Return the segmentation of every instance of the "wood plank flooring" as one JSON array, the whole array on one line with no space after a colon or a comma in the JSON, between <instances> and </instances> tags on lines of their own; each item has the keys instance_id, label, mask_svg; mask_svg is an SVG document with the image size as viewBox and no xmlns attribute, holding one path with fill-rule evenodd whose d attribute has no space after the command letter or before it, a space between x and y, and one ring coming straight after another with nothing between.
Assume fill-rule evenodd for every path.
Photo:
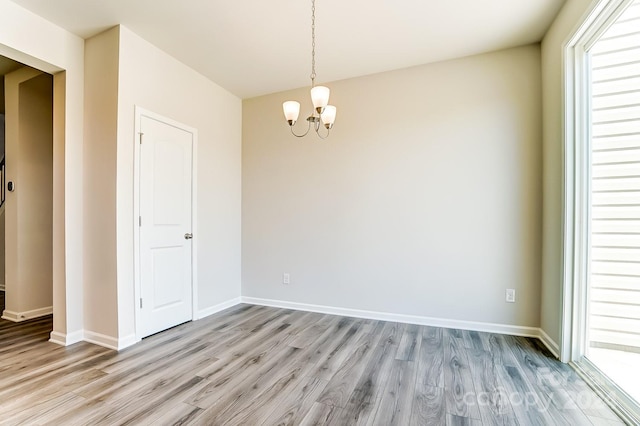
<instances>
[{"instance_id":1,"label":"wood plank flooring","mask_svg":"<svg viewBox=\"0 0 640 426\"><path fill-rule=\"evenodd\" d=\"M240 304L220 314L159 333L119 353L83 342L66 348L47 342L51 316L18 324L0 320L0 425L61 425L189 424L198 425L591 425L621 424L618 418L569 367L552 359L536 339L335 316Z\"/></svg>"}]
</instances>

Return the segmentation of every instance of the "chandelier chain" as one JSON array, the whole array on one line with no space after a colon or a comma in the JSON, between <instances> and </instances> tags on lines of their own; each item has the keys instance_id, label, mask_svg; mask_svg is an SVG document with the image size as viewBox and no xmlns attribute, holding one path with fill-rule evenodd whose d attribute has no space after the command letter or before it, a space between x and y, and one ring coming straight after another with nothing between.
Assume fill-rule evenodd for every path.
<instances>
[{"instance_id":1,"label":"chandelier chain","mask_svg":"<svg viewBox=\"0 0 640 426\"><path fill-rule=\"evenodd\" d=\"M307 124L307 128L305 132L301 134L297 134L293 129L299 117L300 109L300 103L296 101L287 101L283 103L283 111L291 132L296 137L301 138L305 136L313 129L317 136L321 139L327 139L335 121L336 113L336 107L328 104L330 89L324 86L315 86L316 72L316 60L315 56L316 48L316 9L315 0L311 0L311 72L310 76L311 82L311 97L313 108L311 115L306 118Z\"/></svg>"},{"instance_id":2,"label":"chandelier chain","mask_svg":"<svg viewBox=\"0 0 640 426\"><path fill-rule=\"evenodd\" d=\"M312 68L310 77L312 81L312 87L316 86L315 85L316 72L315 69L315 0L312 0L312 20L311 18L312 23L311 27L312 33Z\"/></svg>"}]
</instances>

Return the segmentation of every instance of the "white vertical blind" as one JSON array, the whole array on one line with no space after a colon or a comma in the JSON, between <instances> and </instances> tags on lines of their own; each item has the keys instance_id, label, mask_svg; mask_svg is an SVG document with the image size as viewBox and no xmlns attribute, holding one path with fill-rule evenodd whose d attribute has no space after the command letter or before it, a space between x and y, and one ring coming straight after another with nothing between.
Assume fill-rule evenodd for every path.
<instances>
[{"instance_id":1,"label":"white vertical blind","mask_svg":"<svg viewBox=\"0 0 640 426\"><path fill-rule=\"evenodd\" d=\"M591 234L590 321L589 336L591 343L640 348L640 0L636 0L602 36L589 52L591 64L591 176Z\"/></svg>"}]
</instances>

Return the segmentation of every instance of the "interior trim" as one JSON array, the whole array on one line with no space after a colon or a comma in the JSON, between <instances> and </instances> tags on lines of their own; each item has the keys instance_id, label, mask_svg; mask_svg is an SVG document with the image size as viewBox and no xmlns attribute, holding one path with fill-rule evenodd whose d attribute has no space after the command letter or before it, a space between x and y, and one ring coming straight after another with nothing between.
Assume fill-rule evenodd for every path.
<instances>
[{"instance_id":1,"label":"interior trim","mask_svg":"<svg viewBox=\"0 0 640 426\"><path fill-rule=\"evenodd\" d=\"M10 311L5 309L2 313L2 319L14 322L21 322L40 317L53 314L53 306L41 308L29 311L19 312Z\"/></svg>"},{"instance_id":2,"label":"interior trim","mask_svg":"<svg viewBox=\"0 0 640 426\"><path fill-rule=\"evenodd\" d=\"M545 332L538 327L520 326L501 324L439 318L363 310L347 308L341 308L322 305L308 304L278 300L248 297L241 297L242 303L288 309L360 318L430 326L468 330L538 338L557 359L559 345L551 339Z\"/></svg>"},{"instance_id":3,"label":"interior trim","mask_svg":"<svg viewBox=\"0 0 640 426\"><path fill-rule=\"evenodd\" d=\"M196 314L194 320L198 320L204 318L222 311L242 303L241 297L236 297L238 298L231 299L227 301L220 303L211 307L196 311Z\"/></svg>"},{"instance_id":4,"label":"interior trim","mask_svg":"<svg viewBox=\"0 0 640 426\"><path fill-rule=\"evenodd\" d=\"M54 331L51 332L49 342L57 344L63 346L67 346L83 341L83 333L84 335L83 329L69 334L66 334Z\"/></svg>"},{"instance_id":5,"label":"interior trim","mask_svg":"<svg viewBox=\"0 0 640 426\"><path fill-rule=\"evenodd\" d=\"M629 395L614 382L607 377L598 367L584 356L579 362L571 362L570 365L578 374L611 409L623 420L629 424L640 424L640 408Z\"/></svg>"}]
</instances>

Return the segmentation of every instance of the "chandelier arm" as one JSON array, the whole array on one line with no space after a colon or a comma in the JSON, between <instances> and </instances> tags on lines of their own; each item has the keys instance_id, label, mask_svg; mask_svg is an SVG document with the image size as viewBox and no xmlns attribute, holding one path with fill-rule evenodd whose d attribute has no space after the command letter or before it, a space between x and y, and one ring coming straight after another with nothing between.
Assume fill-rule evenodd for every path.
<instances>
[{"instance_id":1,"label":"chandelier arm","mask_svg":"<svg viewBox=\"0 0 640 426\"><path fill-rule=\"evenodd\" d=\"M328 138L330 133L330 129L327 129L326 134L323 136L320 131L320 128L323 126L316 126L315 131L318 137L323 140Z\"/></svg>"},{"instance_id":2,"label":"chandelier arm","mask_svg":"<svg viewBox=\"0 0 640 426\"><path fill-rule=\"evenodd\" d=\"M308 127L305 133L304 133L300 135L296 134L293 129L293 126L290 126L290 130L292 134L296 137L301 138L306 136L309 132L311 128L311 123L312 122L308 121Z\"/></svg>"}]
</instances>

